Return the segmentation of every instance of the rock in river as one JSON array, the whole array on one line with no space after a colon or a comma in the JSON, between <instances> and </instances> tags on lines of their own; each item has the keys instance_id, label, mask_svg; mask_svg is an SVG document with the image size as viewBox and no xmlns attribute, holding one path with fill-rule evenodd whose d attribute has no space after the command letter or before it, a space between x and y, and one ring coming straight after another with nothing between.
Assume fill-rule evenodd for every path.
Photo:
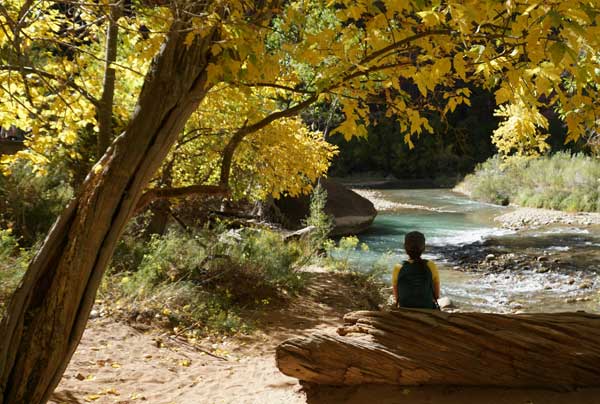
<instances>
[{"instance_id":1,"label":"rock in river","mask_svg":"<svg viewBox=\"0 0 600 404\"><path fill-rule=\"evenodd\" d=\"M332 236L338 236L356 234L363 232L370 226L377 214L377 212L372 203L355 192L334 181L327 179L321 179L321 183L327 192L327 202L325 208L325 212L334 216L334 228L331 233ZM310 199L308 196L295 197L297 198L284 197L274 202L288 222L289 227L294 228L298 228L302 226L302 220L308 215Z\"/></svg>"},{"instance_id":2,"label":"rock in river","mask_svg":"<svg viewBox=\"0 0 600 404\"><path fill-rule=\"evenodd\" d=\"M450 298L446 297L442 297L438 299L438 304L442 309L447 308L453 308L455 307L453 303Z\"/></svg>"}]
</instances>

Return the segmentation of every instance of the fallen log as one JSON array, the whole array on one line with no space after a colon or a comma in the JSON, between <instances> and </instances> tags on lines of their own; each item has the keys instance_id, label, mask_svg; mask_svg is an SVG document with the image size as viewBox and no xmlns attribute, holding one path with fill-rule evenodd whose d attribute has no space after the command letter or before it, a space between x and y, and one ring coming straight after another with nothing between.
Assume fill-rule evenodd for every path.
<instances>
[{"instance_id":1,"label":"fallen log","mask_svg":"<svg viewBox=\"0 0 600 404\"><path fill-rule=\"evenodd\" d=\"M403 309L389 312L375 311L360 311L347 314L344 318L345 325L337 330L339 335L318 334L286 340L276 348L277 367L285 374L307 382L336 385L351 385L369 383L407 385L452 385L475 386L538 387L561 389L588 386L600 386L600 316L583 312L571 313L544 313L509 315L486 313L445 313L440 311Z\"/></svg>"}]
</instances>

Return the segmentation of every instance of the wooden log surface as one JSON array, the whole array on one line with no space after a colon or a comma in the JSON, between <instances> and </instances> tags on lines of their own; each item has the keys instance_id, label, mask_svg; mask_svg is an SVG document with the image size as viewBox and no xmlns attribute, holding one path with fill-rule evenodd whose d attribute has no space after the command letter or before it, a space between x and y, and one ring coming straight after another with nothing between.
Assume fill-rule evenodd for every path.
<instances>
[{"instance_id":1,"label":"wooden log surface","mask_svg":"<svg viewBox=\"0 0 600 404\"><path fill-rule=\"evenodd\" d=\"M448 385L526 387L544 387L567 389L579 386L600 386L600 316L583 312L571 313L498 314L488 313L449 313L427 310L402 309L388 312L378 311L360 311L347 314L344 318L345 325L337 330L339 335L318 334L286 340L277 347L276 354L277 365L284 374L312 383L342 385L377 383L404 385Z\"/></svg>"}]
</instances>

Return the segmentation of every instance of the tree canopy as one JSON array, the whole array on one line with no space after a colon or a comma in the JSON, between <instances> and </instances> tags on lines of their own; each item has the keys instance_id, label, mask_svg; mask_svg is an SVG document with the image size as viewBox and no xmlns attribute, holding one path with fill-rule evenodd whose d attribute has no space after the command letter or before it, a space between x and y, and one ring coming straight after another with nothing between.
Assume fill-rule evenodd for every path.
<instances>
[{"instance_id":1,"label":"tree canopy","mask_svg":"<svg viewBox=\"0 0 600 404\"><path fill-rule=\"evenodd\" d=\"M433 1L329 2L314 0L285 3L253 18L245 1L215 2L203 14L194 17L185 41L189 43L209 26L219 27L221 38L212 44L211 51L219 61L209 65L208 78L212 85L226 83L231 101L228 109L219 112L228 128L258 125L247 134L282 117L292 116L316 101L339 105L346 119L335 129L347 138L364 135L370 122L369 104L384 104L387 115L399 121L400 134L411 147L413 137L433 130L428 113L450 113L461 104L470 104L470 85L481 86L494 91L501 121L492 139L502 153L541 153L547 149L546 136L548 121L543 109L550 107L558 111L568 128L568 140L575 140L594 129L598 36L596 2ZM107 39L104 38L112 20L118 27L118 53L108 65L116 70L114 103L110 105L112 137L125 128L151 59L156 54L171 23L178 17L176 9L142 3L120 4L47 1L37 2L10 0L0 7L0 35L0 125L13 125L29 130L28 149L19 154L41 165L48 155L58 152L72 158L86 158L75 145L81 137L98 136L103 102ZM218 109L224 95L205 101L203 110ZM252 109L258 100L263 105L241 121L237 112ZM121 14L110 14L114 7L121 7ZM224 133L223 128L214 128L216 133Z\"/></svg>"}]
</instances>

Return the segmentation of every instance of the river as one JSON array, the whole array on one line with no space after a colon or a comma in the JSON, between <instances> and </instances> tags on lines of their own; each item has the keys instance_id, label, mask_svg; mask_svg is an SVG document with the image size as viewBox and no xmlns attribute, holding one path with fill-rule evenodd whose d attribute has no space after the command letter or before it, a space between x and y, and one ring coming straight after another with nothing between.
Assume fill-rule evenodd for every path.
<instances>
[{"instance_id":1,"label":"river","mask_svg":"<svg viewBox=\"0 0 600 404\"><path fill-rule=\"evenodd\" d=\"M422 189L418 190L377 190L377 196L390 203L386 210L380 211L371 228L359 236L360 241L368 245L369 251L355 254L352 259L363 268L376 262L391 267L393 263L406 259L402 246L404 236L408 231L417 230L423 232L427 239L427 249L424 258L435 260L440 270L442 296L449 297L457 309L496 312L550 312L584 310L590 312L600 312L600 231L599 227L549 226L517 232L500 228L493 218L512 209L473 201L449 190Z\"/></svg>"}]
</instances>

